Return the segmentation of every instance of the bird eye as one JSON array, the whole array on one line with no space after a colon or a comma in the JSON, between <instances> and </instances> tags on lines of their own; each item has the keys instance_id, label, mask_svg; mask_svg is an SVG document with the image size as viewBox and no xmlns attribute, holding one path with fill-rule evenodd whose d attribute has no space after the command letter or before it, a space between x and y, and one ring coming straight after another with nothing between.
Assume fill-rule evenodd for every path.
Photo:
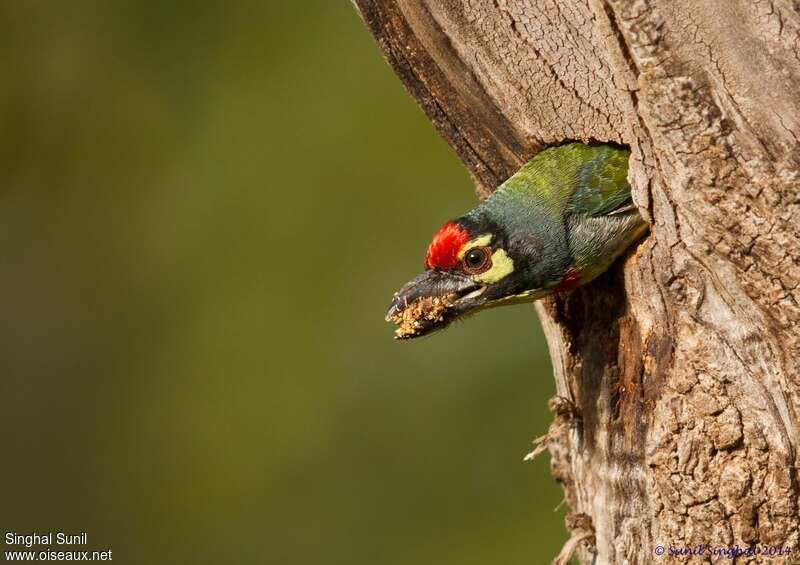
<instances>
[{"instance_id":1,"label":"bird eye","mask_svg":"<svg viewBox=\"0 0 800 565\"><path fill-rule=\"evenodd\" d=\"M492 266L490 248L486 247L476 247L468 251L463 258L463 267L466 272L472 274L479 274L484 272Z\"/></svg>"}]
</instances>

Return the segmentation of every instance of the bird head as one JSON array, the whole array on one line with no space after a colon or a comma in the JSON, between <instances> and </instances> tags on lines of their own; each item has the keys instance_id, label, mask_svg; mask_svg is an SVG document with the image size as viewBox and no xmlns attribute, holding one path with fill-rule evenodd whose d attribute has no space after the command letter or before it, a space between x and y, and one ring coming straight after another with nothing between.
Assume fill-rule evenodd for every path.
<instances>
[{"instance_id":1,"label":"bird head","mask_svg":"<svg viewBox=\"0 0 800 565\"><path fill-rule=\"evenodd\" d=\"M538 153L474 209L463 216L442 226L434 236L426 255L426 271L407 283L395 294L386 318L398 325L396 336L401 339L421 336L446 326L454 320L490 307L535 300L554 292L567 291L590 281L609 267L614 260L647 231L648 227L633 204L627 178L629 150L615 146L574 142L546 149Z\"/></svg>"},{"instance_id":2,"label":"bird head","mask_svg":"<svg viewBox=\"0 0 800 565\"><path fill-rule=\"evenodd\" d=\"M462 217L443 225L435 234L428 248L425 263L426 270L403 286L395 295L386 316L387 321L394 321L399 327L395 335L401 339L419 337L445 327L454 320L494 306L535 300L553 291L564 279L564 274L569 268L569 260L563 227L559 222L549 226L544 218L532 222L530 217L522 219L526 226L539 225L539 230L525 230L518 235L514 235L513 222L498 222L484 211L478 209Z\"/></svg>"}]
</instances>

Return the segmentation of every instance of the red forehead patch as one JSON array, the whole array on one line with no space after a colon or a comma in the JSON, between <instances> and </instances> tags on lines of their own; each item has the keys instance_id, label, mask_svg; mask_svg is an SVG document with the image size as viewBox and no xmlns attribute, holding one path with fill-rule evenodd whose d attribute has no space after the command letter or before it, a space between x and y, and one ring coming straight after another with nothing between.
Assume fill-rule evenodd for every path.
<instances>
[{"instance_id":1,"label":"red forehead patch","mask_svg":"<svg viewBox=\"0 0 800 565\"><path fill-rule=\"evenodd\" d=\"M435 234L432 241L427 250L426 263L426 268L430 268L448 269L456 266L458 262L458 253L462 248L470 239L469 233L455 222L450 222L443 225Z\"/></svg>"}]
</instances>

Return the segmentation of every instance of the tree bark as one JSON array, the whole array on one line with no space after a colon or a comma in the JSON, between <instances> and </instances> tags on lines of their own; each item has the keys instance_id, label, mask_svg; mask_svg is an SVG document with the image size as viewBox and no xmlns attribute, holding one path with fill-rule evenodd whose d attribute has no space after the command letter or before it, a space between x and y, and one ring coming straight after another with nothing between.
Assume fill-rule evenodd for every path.
<instances>
[{"instance_id":1,"label":"tree bark","mask_svg":"<svg viewBox=\"0 0 800 565\"><path fill-rule=\"evenodd\" d=\"M794 547L792 555L739 557L738 563L800 563L797 453L800 392L800 190L800 1L783 0L353 0L388 62L473 175L479 195L485 196L544 145L571 140L611 141L631 146L630 180L636 205L651 224L651 235L595 282L568 295L540 301L536 307L547 337L556 379L555 419L546 438L554 477L562 484L571 512L567 521L582 563L647 563L657 560L657 547L731 546ZM692 562L712 562L709 553L692 557Z\"/></svg>"}]
</instances>

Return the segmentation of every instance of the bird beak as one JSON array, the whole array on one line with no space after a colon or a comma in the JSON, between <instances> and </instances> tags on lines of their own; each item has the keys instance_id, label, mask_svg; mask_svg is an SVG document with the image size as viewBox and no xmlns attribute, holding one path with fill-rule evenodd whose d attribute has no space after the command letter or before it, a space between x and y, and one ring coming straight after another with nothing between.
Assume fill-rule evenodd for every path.
<instances>
[{"instance_id":1,"label":"bird beak","mask_svg":"<svg viewBox=\"0 0 800 565\"><path fill-rule=\"evenodd\" d=\"M385 319L399 325L395 335L399 339L407 339L422 336L444 327L461 315L479 308L487 301L483 296L486 287L474 282L469 276L455 272L431 269L426 271L407 283L395 294Z\"/></svg>"}]
</instances>

